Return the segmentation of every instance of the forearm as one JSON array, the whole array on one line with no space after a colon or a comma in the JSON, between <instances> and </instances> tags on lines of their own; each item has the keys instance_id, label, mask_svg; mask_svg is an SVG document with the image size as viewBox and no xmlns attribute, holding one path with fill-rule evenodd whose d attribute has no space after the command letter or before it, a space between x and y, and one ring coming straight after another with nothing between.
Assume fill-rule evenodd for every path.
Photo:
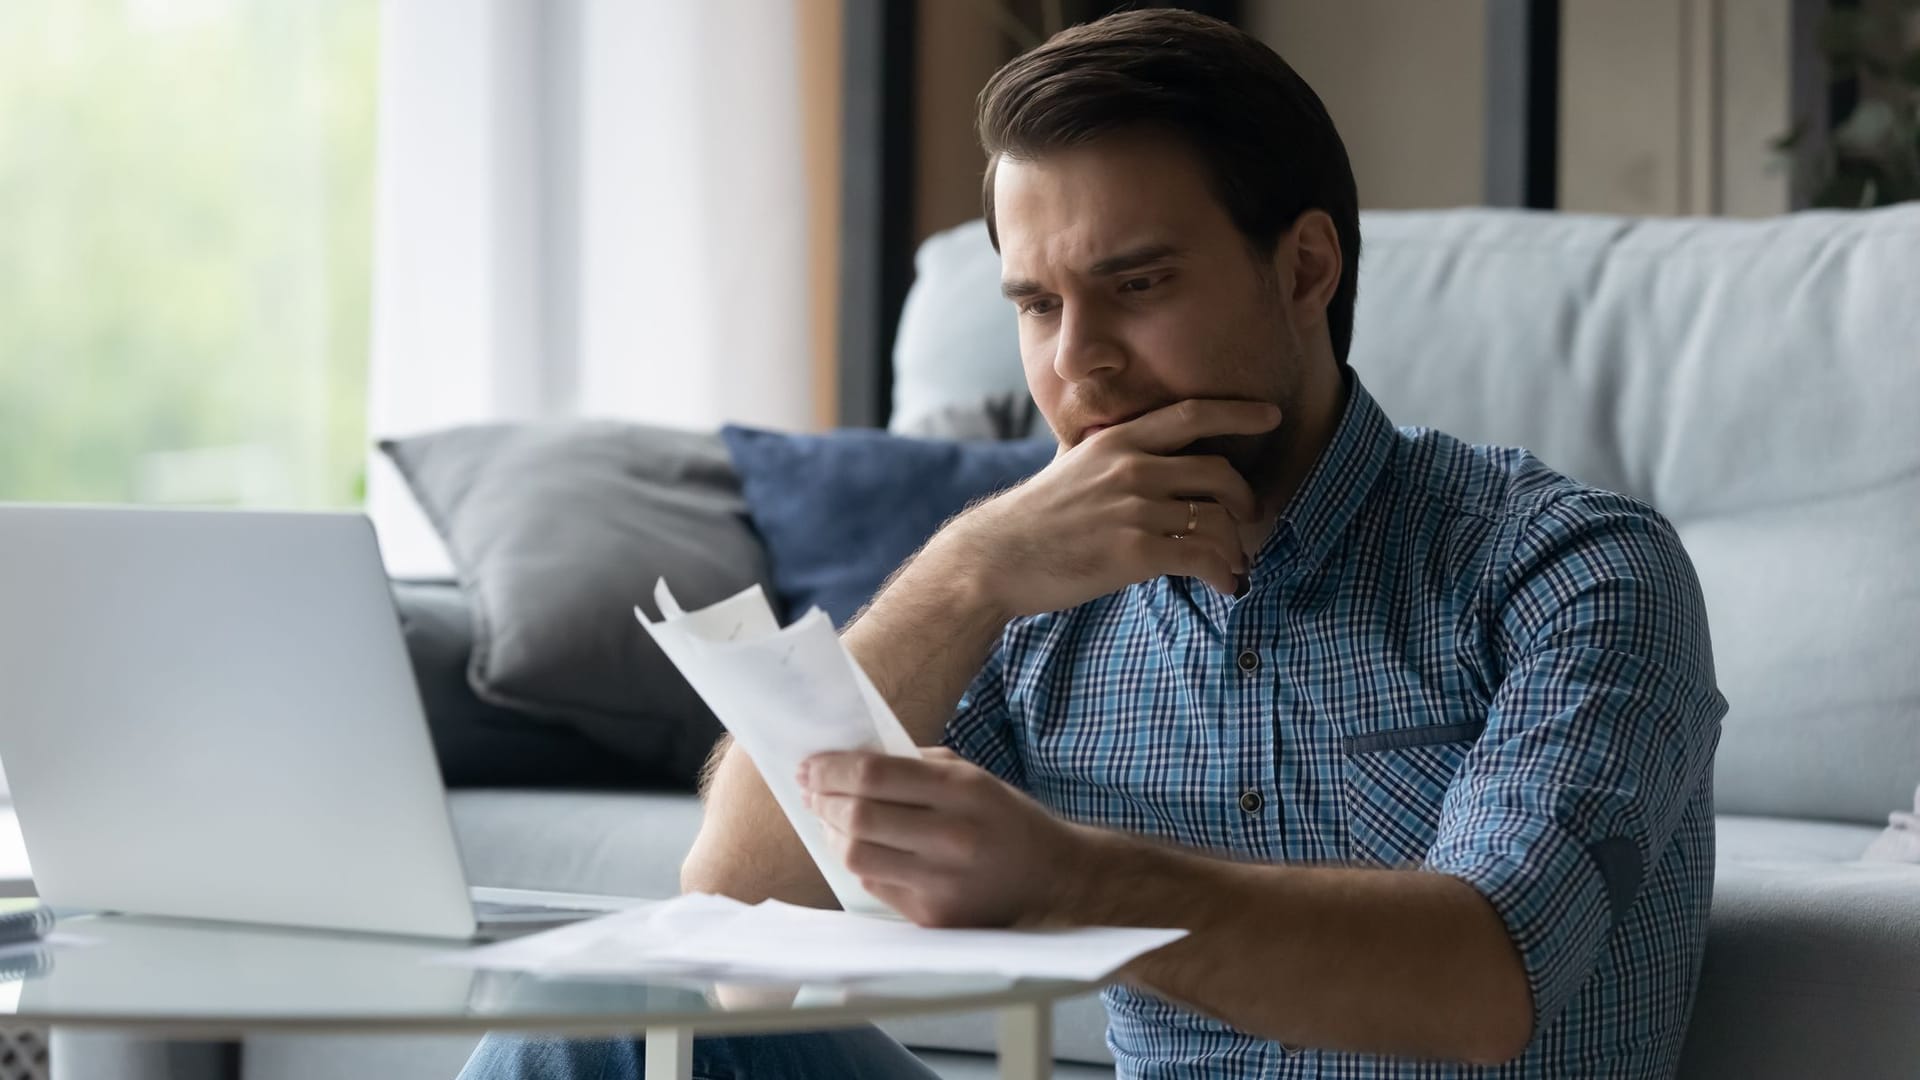
<instances>
[{"instance_id":1,"label":"forearm","mask_svg":"<svg viewBox=\"0 0 1920 1080\"><path fill-rule=\"evenodd\" d=\"M716 748L712 766L701 788L705 809L700 832L681 869L681 891L715 893L753 904L770 897L803 906L836 909L838 902L776 802L754 763L729 737Z\"/></svg>"},{"instance_id":2,"label":"forearm","mask_svg":"<svg viewBox=\"0 0 1920 1080\"><path fill-rule=\"evenodd\" d=\"M1082 924L1187 927L1191 936L1140 959L1121 973L1125 981L1259 1035L1293 1046L1492 1063L1517 1056L1531 1036L1531 997L1523 967L1498 915L1478 892L1459 879L1426 871L1236 864L1109 833L1092 834L1082 882L1063 897L1064 921Z\"/></svg>"},{"instance_id":3,"label":"forearm","mask_svg":"<svg viewBox=\"0 0 1920 1080\"><path fill-rule=\"evenodd\" d=\"M1009 619L985 586L979 561L964 549L965 537L943 533L898 571L873 601L842 634L843 642L917 744L938 745L962 695L989 657Z\"/></svg>"}]
</instances>

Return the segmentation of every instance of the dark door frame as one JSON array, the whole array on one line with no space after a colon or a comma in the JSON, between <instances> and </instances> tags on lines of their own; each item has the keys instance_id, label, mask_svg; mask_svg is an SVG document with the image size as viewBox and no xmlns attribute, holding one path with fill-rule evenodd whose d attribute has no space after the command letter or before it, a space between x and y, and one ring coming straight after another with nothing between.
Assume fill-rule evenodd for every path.
<instances>
[{"instance_id":1,"label":"dark door frame","mask_svg":"<svg viewBox=\"0 0 1920 1080\"><path fill-rule=\"evenodd\" d=\"M1488 0L1486 12L1485 131L1483 201L1488 206L1551 209L1557 205L1557 169L1559 124L1560 0Z\"/></svg>"},{"instance_id":2,"label":"dark door frame","mask_svg":"<svg viewBox=\"0 0 1920 1080\"><path fill-rule=\"evenodd\" d=\"M912 274L915 170L913 132L916 74L916 3L911 0L844 0L843 143L840 252L841 276L838 300L838 422L845 426L885 426L892 394L891 350L901 308Z\"/></svg>"}]
</instances>

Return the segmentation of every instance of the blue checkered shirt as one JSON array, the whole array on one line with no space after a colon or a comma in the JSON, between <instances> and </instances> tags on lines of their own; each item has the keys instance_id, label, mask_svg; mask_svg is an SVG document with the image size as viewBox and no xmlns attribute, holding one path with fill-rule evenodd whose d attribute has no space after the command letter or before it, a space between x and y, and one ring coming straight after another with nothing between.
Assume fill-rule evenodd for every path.
<instances>
[{"instance_id":1,"label":"blue checkered shirt","mask_svg":"<svg viewBox=\"0 0 1920 1080\"><path fill-rule=\"evenodd\" d=\"M1648 1077L1674 1074L1698 970L1713 878L1711 759L1726 706L1716 689L1703 606L1693 568L1669 524L1644 504L1570 481L1522 450L1470 445L1431 430L1396 429L1355 377L1335 437L1252 564L1248 594L1233 600L1183 577L1151 580L1065 611L1014 621L949 725L947 744L1071 820L1141 834L1242 861L1418 867L1452 875L1477 887L1502 917L1525 965L1535 1008L1534 1038L1522 1057L1497 1069L1285 1047L1125 986L1107 989L1108 1041L1123 1077Z\"/></svg>"}]
</instances>

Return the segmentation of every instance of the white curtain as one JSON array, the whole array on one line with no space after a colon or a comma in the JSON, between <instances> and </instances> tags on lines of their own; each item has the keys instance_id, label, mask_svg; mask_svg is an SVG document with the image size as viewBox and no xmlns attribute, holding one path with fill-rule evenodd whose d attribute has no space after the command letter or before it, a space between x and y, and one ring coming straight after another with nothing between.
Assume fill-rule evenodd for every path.
<instances>
[{"instance_id":1,"label":"white curtain","mask_svg":"<svg viewBox=\"0 0 1920 1080\"><path fill-rule=\"evenodd\" d=\"M383 12L370 429L377 439L479 421L600 415L704 429L731 421L786 428L806 428L813 418L807 324L807 250L795 2L785 0L393 0ZM447 557L391 467L376 454L369 468L368 501L391 572L403 577L445 574Z\"/></svg>"}]
</instances>

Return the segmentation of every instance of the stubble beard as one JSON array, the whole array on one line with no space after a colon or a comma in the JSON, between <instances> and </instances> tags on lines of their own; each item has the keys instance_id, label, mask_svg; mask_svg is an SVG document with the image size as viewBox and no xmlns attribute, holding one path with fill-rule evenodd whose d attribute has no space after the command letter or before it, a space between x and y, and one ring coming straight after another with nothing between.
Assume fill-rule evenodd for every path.
<instances>
[{"instance_id":1,"label":"stubble beard","mask_svg":"<svg viewBox=\"0 0 1920 1080\"><path fill-rule=\"evenodd\" d=\"M1304 349L1288 327L1279 329L1279 377L1275 379L1269 394L1255 398L1278 406L1283 414L1279 426L1268 432L1250 435L1226 435L1203 438L1176 452L1177 456L1221 456L1240 474L1260 501L1266 503L1294 453L1298 426L1292 422L1298 402L1297 382L1305 360Z\"/></svg>"}]
</instances>

